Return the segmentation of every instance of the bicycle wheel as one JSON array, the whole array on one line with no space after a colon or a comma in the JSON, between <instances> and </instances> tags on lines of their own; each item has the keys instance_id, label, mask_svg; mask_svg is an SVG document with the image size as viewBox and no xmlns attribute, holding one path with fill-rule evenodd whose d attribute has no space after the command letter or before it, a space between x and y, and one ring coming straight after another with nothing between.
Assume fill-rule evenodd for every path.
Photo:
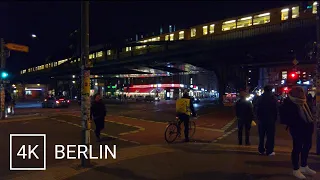
<instances>
[{"instance_id":1,"label":"bicycle wheel","mask_svg":"<svg viewBox=\"0 0 320 180\"><path fill-rule=\"evenodd\" d=\"M167 143L171 143L175 141L178 136L178 128L176 124L171 123L171 124L168 125L165 130L165 139Z\"/></svg>"},{"instance_id":2,"label":"bicycle wheel","mask_svg":"<svg viewBox=\"0 0 320 180\"><path fill-rule=\"evenodd\" d=\"M192 138L194 136L196 129L196 125L194 121L190 121L189 124L189 138Z\"/></svg>"}]
</instances>

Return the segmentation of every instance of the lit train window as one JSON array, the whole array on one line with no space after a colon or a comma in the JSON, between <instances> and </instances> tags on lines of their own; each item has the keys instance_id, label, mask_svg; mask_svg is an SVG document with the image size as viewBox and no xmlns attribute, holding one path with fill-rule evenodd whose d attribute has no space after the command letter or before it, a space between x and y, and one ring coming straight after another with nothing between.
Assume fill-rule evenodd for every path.
<instances>
[{"instance_id":1,"label":"lit train window","mask_svg":"<svg viewBox=\"0 0 320 180\"><path fill-rule=\"evenodd\" d=\"M168 41L169 39L169 35L166 35L165 37L165 41Z\"/></svg>"},{"instance_id":2,"label":"lit train window","mask_svg":"<svg viewBox=\"0 0 320 180\"><path fill-rule=\"evenodd\" d=\"M292 18L295 19L293 18L298 18L299 16L299 6L295 6L297 7L292 7Z\"/></svg>"},{"instance_id":3,"label":"lit train window","mask_svg":"<svg viewBox=\"0 0 320 180\"><path fill-rule=\"evenodd\" d=\"M103 52L101 51L97 52L96 53L96 57L102 57L103 56Z\"/></svg>"},{"instance_id":4,"label":"lit train window","mask_svg":"<svg viewBox=\"0 0 320 180\"><path fill-rule=\"evenodd\" d=\"M126 52L131 51L131 47L126 47Z\"/></svg>"},{"instance_id":5,"label":"lit train window","mask_svg":"<svg viewBox=\"0 0 320 180\"><path fill-rule=\"evenodd\" d=\"M289 8L285 8L287 9L282 9L281 12L281 20L287 20L289 17Z\"/></svg>"},{"instance_id":6,"label":"lit train window","mask_svg":"<svg viewBox=\"0 0 320 180\"><path fill-rule=\"evenodd\" d=\"M215 25L213 23L212 25L211 23L210 28L209 30L210 34L214 33L214 29Z\"/></svg>"},{"instance_id":7,"label":"lit train window","mask_svg":"<svg viewBox=\"0 0 320 180\"><path fill-rule=\"evenodd\" d=\"M223 21L222 27L222 31L226 31L231 30L236 28L236 20L232 20L224 22Z\"/></svg>"},{"instance_id":8,"label":"lit train window","mask_svg":"<svg viewBox=\"0 0 320 180\"><path fill-rule=\"evenodd\" d=\"M184 31L180 31L179 34L179 40L185 39L184 38Z\"/></svg>"},{"instance_id":9,"label":"lit train window","mask_svg":"<svg viewBox=\"0 0 320 180\"><path fill-rule=\"evenodd\" d=\"M312 13L315 14L317 13L317 2L314 2L313 5L312 9Z\"/></svg>"},{"instance_id":10,"label":"lit train window","mask_svg":"<svg viewBox=\"0 0 320 180\"><path fill-rule=\"evenodd\" d=\"M195 37L196 35L196 28L192 28L191 31L191 37Z\"/></svg>"},{"instance_id":11,"label":"lit train window","mask_svg":"<svg viewBox=\"0 0 320 180\"><path fill-rule=\"evenodd\" d=\"M107 50L107 55L111 55L111 50Z\"/></svg>"},{"instance_id":12,"label":"lit train window","mask_svg":"<svg viewBox=\"0 0 320 180\"><path fill-rule=\"evenodd\" d=\"M170 41L173 41L174 39L174 34L170 34Z\"/></svg>"},{"instance_id":13,"label":"lit train window","mask_svg":"<svg viewBox=\"0 0 320 180\"><path fill-rule=\"evenodd\" d=\"M247 27L252 25L252 16L248 17L245 17L237 20L237 28Z\"/></svg>"},{"instance_id":14,"label":"lit train window","mask_svg":"<svg viewBox=\"0 0 320 180\"><path fill-rule=\"evenodd\" d=\"M270 13L262 13L264 14L255 15L253 19L253 25L265 24L270 22Z\"/></svg>"},{"instance_id":15,"label":"lit train window","mask_svg":"<svg viewBox=\"0 0 320 180\"><path fill-rule=\"evenodd\" d=\"M203 26L203 35L207 35L208 33L208 26Z\"/></svg>"}]
</instances>

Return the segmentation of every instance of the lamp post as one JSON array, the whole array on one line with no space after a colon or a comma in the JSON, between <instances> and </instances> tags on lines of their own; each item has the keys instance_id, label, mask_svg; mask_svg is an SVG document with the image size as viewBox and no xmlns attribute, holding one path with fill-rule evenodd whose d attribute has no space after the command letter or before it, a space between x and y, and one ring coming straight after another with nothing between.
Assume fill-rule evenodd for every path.
<instances>
[{"instance_id":1,"label":"lamp post","mask_svg":"<svg viewBox=\"0 0 320 180\"><path fill-rule=\"evenodd\" d=\"M90 139L90 130L91 126L90 119L90 71L89 69L92 65L89 59L89 1L82 1L81 8L81 64L81 108L82 130L82 144L87 146L88 150L89 149ZM81 163L82 167L86 167L91 165L89 159L86 159L82 153L81 159ZM86 153L87 157L89 157L89 155L87 151Z\"/></svg>"}]
</instances>

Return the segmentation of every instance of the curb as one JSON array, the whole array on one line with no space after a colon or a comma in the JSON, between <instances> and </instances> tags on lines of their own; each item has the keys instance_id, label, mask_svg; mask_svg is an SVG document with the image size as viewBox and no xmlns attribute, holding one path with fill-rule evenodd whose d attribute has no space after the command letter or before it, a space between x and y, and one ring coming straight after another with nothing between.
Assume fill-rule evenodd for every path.
<instances>
[{"instance_id":1,"label":"curb","mask_svg":"<svg viewBox=\"0 0 320 180\"><path fill-rule=\"evenodd\" d=\"M37 120L45 118L46 117L39 114L32 114L34 115L23 116L25 117L12 118L8 118L4 120L0 120L0 123L6 123L17 122L24 121Z\"/></svg>"}]
</instances>

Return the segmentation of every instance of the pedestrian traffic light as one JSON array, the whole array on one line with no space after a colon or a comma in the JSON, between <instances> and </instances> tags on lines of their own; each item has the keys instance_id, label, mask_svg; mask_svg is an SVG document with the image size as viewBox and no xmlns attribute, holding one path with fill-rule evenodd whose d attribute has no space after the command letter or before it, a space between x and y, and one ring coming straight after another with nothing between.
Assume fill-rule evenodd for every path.
<instances>
[{"instance_id":1,"label":"pedestrian traffic light","mask_svg":"<svg viewBox=\"0 0 320 180\"><path fill-rule=\"evenodd\" d=\"M6 71L2 71L1 74L1 78L4 79L8 78L9 75L8 74Z\"/></svg>"}]
</instances>

